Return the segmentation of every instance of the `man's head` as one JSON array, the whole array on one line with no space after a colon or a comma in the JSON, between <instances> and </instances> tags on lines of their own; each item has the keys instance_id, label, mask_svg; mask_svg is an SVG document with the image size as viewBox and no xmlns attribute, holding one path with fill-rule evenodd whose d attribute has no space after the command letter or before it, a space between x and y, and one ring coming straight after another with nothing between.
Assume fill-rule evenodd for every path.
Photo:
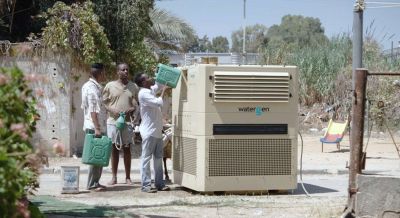
<instances>
[{"instance_id":1,"label":"man's head","mask_svg":"<svg viewBox=\"0 0 400 218\"><path fill-rule=\"evenodd\" d=\"M140 73L136 75L135 79L135 83L140 87L146 88L150 88L154 83L154 80L147 75L148 74L142 73Z\"/></svg>"},{"instance_id":2,"label":"man's head","mask_svg":"<svg viewBox=\"0 0 400 218\"><path fill-rule=\"evenodd\" d=\"M90 72L92 77L97 80L101 79L102 75L103 77L103 72L104 68L103 64L99 63L93 63L91 66L91 70Z\"/></svg>"},{"instance_id":3,"label":"man's head","mask_svg":"<svg viewBox=\"0 0 400 218\"><path fill-rule=\"evenodd\" d=\"M129 70L129 68L127 64L125 63L121 63L119 64L118 64L117 68L117 72L119 79L123 82L128 82Z\"/></svg>"}]
</instances>

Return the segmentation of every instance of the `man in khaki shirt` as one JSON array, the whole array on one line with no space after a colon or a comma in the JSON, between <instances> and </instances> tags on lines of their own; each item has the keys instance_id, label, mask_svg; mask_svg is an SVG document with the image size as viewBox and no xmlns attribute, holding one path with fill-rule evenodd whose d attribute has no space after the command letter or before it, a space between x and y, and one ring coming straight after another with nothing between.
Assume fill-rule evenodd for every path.
<instances>
[{"instance_id":1,"label":"man in khaki shirt","mask_svg":"<svg viewBox=\"0 0 400 218\"><path fill-rule=\"evenodd\" d=\"M109 183L109 185L113 185L117 183L117 174L119 158L119 151L122 148L124 155L124 162L126 178L125 177L126 183L131 185L132 181L130 177L131 163L131 147L134 143L134 138L133 126L129 124L136 121L134 119L139 117L139 110L137 102L137 96L139 88L134 83L129 80L128 65L124 63L120 63L117 67L118 80L107 83L103 91L103 101L108 112L107 127L107 136L112 139L113 144L111 157L112 171L112 179ZM124 129L120 131L120 138L116 125L116 120L118 119L120 112L124 112L126 116L125 120L126 124Z\"/></svg>"}]
</instances>

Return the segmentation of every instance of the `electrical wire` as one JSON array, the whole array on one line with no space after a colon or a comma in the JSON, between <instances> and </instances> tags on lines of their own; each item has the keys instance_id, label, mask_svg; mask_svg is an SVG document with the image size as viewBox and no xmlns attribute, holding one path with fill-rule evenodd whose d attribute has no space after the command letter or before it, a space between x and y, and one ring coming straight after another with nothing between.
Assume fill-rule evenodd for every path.
<instances>
[{"instance_id":1,"label":"electrical wire","mask_svg":"<svg viewBox=\"0 0 400 218\"><path fill-rule=\"evenodd\" d=\"M364 3L368 6L366 6L367 9L371 9L388 8L393 8L400 7L400 2L380 2L372 1L370 2L366 2ZM372 4L377 6L372 6L370 7L367 5Z\"/></svg>"},{"instance_id":2,"label":"electrical wire","mask_svg":"<svg viewBox=\"0 0 400 218\"><path fill-rule=\"evenodd\" d=\"M395 8L400 7L400 4L396 5L393 5L379 6L368 7L368 6L365 8L369 9L384 8Z\"/></svg>"},{"instance_id":3,"label":"electrical wire","mask_svg":"<svg viewBox=\"0 0 400 218\"><path fill-rule=\"evenodd\" d=\"M364 2L367 4L381 4L392 5L396 5L400 4L400 2Z\"/></svg>"},{"instance_id":4,"label":"electrical wire","mask_svg":"<svg viewBox=\"0 0 400 218\"><path fill-rule=\"evenodd\" d=\"M306 195L306 196L311 197L309 193L306 189L303 182L302 175L302 168L303 152L303 145L304 145L302 136L300 132L300 130L298 133L300 137L301 141L301 145L300 160L300 183Z\"/></svg>"}]
</instances>

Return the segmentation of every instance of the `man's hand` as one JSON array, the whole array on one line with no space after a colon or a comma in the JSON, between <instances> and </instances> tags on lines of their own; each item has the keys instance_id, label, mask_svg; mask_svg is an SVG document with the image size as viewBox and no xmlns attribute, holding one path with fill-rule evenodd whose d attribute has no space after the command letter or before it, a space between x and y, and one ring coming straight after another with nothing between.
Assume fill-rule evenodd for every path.
<instances>
[{"instance_id":1,"label":"man's hand","mask_svg":"<svg viewBox=\"0 0 400 218\"><path fill-rule=\"evenodd\" d=\"M134 112L136 109L135 107L133 107L129 108L129 109L125 111L126 114Z\"/></svg>"},{"instance_id":2,"label":"man's hand","mask_svg":"<svg viewBox=\"0 0 400 218\"><path fill-rule=\"evenodd\" d=\"M100 138L102 134L101 133L100 128L95 128L95 137L96 137Z\"/></svg>"},{"instance_id":3,"label":"man's hand","mask_svg":"<svg viewBox=\"0 0 400 218\"><path fill-rule=\"evenodd\" d=\"M120 112L124 112L113 108L106 108L109 112L111 115L111 116L116 117L118 117L120 113Z\"/></svg>"}]
</instances>

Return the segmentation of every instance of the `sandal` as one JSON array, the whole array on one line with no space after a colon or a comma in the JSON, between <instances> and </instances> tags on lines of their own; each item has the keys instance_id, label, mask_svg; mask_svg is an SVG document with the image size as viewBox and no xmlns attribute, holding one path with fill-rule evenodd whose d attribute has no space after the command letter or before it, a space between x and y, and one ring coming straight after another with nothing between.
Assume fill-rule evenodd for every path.
<instances>
[{"instance_id":1,"label":"sandal","mask_svg":"<svg viewBox=\"0 0 400 218\"><path fill-rule=\"evenodd\" d=\"M133 184L131 180L132 179L126 179L126 184L128 185L132 185Z\"/></svg>"},{"instance_id":2,"label":"sandal","mask_svg":"<svg viewBox=\"0 0 400 218\"><path fill-rule=\"evenodd\" d=\"M117 184L117 180L113 178L110 182L106 183L109 185L113 185Z\"/></svg>"},{"instance_id":3,"label":"sandal","mask_svg":"<svg viewBox=\"0 0 400 218\"><path fill-rule=\"evenodd\" d=\"M95 191L93 192L99 192L104 191L107 189L104 187L98 187L91 190Z\"/></svg>"}]
</instances>

